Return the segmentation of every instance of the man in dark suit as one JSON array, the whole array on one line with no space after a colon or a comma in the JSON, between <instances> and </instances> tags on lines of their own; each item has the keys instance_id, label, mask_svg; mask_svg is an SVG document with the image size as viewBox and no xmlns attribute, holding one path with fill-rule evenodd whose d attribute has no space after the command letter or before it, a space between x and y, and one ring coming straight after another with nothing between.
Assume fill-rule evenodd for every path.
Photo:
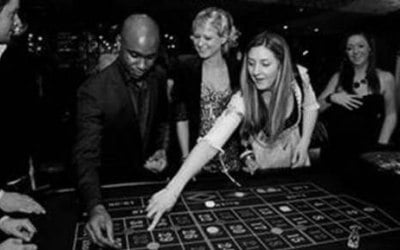
<instances>
[{"instance_id":1,"label":"man in dark suit","mask_svg":"<svg viewBox=\"0 0 400 250\"><path fill-rule=\"evenodd\" d=\"M149 16L136 14L128 17L124 22L120 36L121 48L118 58L109 66L99 73L88 79L78 90L77 124L78 135L76 144L74 148L74 158L73 162L77 170L78 178L78 189L86 209L89 213L89 219L85 229L95 243L104 247L117 247L114 242L111 218L101 202L100 184L155 179L156 175L162 172L167 164L165 150L167 142L168 120L168 106L166 86L166 71L156 64L160 40L158 25Z\"/></svg>"},{"instance_id":2,"label":"man in dark suit","mask_svg":"<svg viewBox=\"0 0 400 250\"><path fill-rule=\"evenodd\" d=\"M30 186L28 174L29 170L29 159L33 152L35 119L35 107L37 107L38 99L35 82L35 77L32 64L29 63L29 57L27 51L20 47L15 35L21 27L21 21L18 16L19 1L6 1L10 3L4 6L3 12L8 12L11 18L4 16L1 20L2 24L0 27L0 43L2 48L2 52L0 58L0 80L2 84L2 91L4 94L2 100L4 103L2 113L4 119L2 133L3 153L5 157L2 161L7 164L2 165L0 180L1 184L9 184L14 191L28 191ZM10 4L15 7L10 10Z\"/></svg>"},{"instance_id":3,"label":"man in dark suit","mask_svg":"<svg viewBox=\"0 0 400 250\"><path fill-rule=\"evenodd\" d=\"M18 181L18 177L27 173L28 166L27 162L28 156L27 146L28 144L27 131L31 122L26 113L30 106L26 105L23 110L19 108L26 104L30 104L26 98L26 82L21 81L21 73L16 65L22 66L23 62L16 63L16 57L12 56L7 47L12 37L21 25L21 21L18 16L19 0L0 0L0 79L5 94L3 100L7 104L1 106L7 108L2 113L5 120L4 124L3 133L1 137L4 145L3 149L5 157L0 172L0 185L7 188L7 182L14 181ZM13 237L6 240L0 243L0 250L17 250L21 249L30 250L37 249L36 245L22 242L29 242L36 230L28 219L13 219L3 213L14 213L15 212L45 214L45 210L35 201L31 197L17 193L0 190L0 230ZM17 98L11 100L7 98Z\"/></svg>"}]
</instances>

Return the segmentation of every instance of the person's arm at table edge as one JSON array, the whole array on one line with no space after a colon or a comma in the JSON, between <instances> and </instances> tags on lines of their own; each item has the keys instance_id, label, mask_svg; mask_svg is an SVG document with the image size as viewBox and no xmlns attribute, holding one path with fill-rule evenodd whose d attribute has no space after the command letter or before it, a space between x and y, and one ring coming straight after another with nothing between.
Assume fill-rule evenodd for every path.
<instances>
[{"instance_id":1,"label":"person's arm at table edge","mask_svg":"<svg viewBox=\"0 0 400 250\"><path fill-rule=\"evenodd\" d=\"M85 82L78 91L77 100L77 116L76 120L77 126L77 138L73 153L74 161L73 163L76 169L78 182L78 189L80 197L84 205L84 209L89 212L97 205L99 204L101 200L100 183L98 169L100 166L100 159L101 149L100 149L102 125L100 120L101 112L93 86L92 82Z\"/></svg>"}]
</instances>

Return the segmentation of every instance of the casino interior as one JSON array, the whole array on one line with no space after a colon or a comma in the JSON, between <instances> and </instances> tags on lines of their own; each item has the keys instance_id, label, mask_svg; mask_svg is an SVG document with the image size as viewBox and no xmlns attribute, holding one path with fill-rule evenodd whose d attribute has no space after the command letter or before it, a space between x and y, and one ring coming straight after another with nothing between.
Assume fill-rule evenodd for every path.
<instances>
[{"instance_id":1,"label":"casino interior","mask_svg":"<svg viewBox=\"0 0 400 250\"><path fill-rule=\"evenodd\" d=\"M63 250L94 249L83 230L84 219L75 190L75 177L71 162L71 152L76 130L75 126L76 92L81 83L90 76L99 72L99 58L118 54L117 36L121 22L130 13L148 13L160 24L163 52L171 61L179 55L195 53L190 38L191 22L198 11L208 6L217 6L225 9L231 13L241 34L239 39L238 54L255 34L266 29L279 33L288 40L294 60L308 69L312 85L317 96L322 92L341 60L340 43L345 33L359 28L375 35L377 52L376 65L395 76L397 106L400 111L400 0L392 0L168 0L46 0L22 1L20 11L24 30L11 43L25 51L35 73L34 92L36 96L33 118L35 122L33 149L30 156L30 194L43 204L47 211L46 215L32 216L31 220L39 228L34 240L40 249ZM169 166L169 174L163 181L123 183L103 187L106 206L112 212L115 234L123 249L377 249L399 249L400 243L400 172L400 126L397 125L389 146L361 155L350 173L325 168L320 159L324 139L312 143L310 151L312 166L308 168L273 170L251 176L244 173L232 174L243 185L239 189L223 175L199 176L190 183L171 213L163 219L152 233L146 231L148 223L143 210L151 194L163 187L179 166ZM171 138L171 157L179 158L176 138Z\"/></svg>"}]
</instances>

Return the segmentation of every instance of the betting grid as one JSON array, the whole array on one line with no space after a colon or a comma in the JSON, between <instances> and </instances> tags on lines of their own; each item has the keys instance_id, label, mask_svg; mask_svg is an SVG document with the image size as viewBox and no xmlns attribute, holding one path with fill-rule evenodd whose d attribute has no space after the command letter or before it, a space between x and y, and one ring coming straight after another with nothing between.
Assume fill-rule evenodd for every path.
<instances>
[{"instance_id":1,"label":"betting grid","mask_svg":"<svg viewBox=\"0 0 400 250\"><path fill-rule=\"evenodd\" d=\"M188 249L192 250L209 249L290 249L347 240L352 228L357 226L362 237L400 230L400 223L378 208L346 195L338 196L333 195L312 183L297 183L284 185L249 188L243 188L232 190L185 192L171 213L164 216L153 232L148 232L147 228L150 221L146 218L145 205L150 197L138 197L108 200L105 204L113 219L115 236L122 249ZM83 229L84 223L78 223L76 230L73 250L90 249L99 249L91 244Z\"/></svg>"}]
</instances>

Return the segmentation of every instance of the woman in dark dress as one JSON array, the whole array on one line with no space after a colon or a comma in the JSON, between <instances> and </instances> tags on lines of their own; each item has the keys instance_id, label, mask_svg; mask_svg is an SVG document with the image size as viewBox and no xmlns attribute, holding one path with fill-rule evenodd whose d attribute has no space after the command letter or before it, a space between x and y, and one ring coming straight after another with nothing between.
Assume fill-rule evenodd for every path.
<instances>
[{"instance_id":1,"label":"woman in dark dress","mask_svg":"<svg viewBox=\"0 0 400 250\"><path fill-rule=\"evenodd\" d=\"M349 34L345 41L345 53L344 58L339 70L331 78L327 86L318 99L321 106L320 111L323 115L329 136L329 146L327 152L327 157L331 159L338 159L342 160L353 159L361 153L373 150L377 144L388 144L396 125L397 120L394 91L394 77L390 72L384 71L376 67L375 62L375 49L373 39L363 32L357 32Z\"/></svg>"}]
</instances>

